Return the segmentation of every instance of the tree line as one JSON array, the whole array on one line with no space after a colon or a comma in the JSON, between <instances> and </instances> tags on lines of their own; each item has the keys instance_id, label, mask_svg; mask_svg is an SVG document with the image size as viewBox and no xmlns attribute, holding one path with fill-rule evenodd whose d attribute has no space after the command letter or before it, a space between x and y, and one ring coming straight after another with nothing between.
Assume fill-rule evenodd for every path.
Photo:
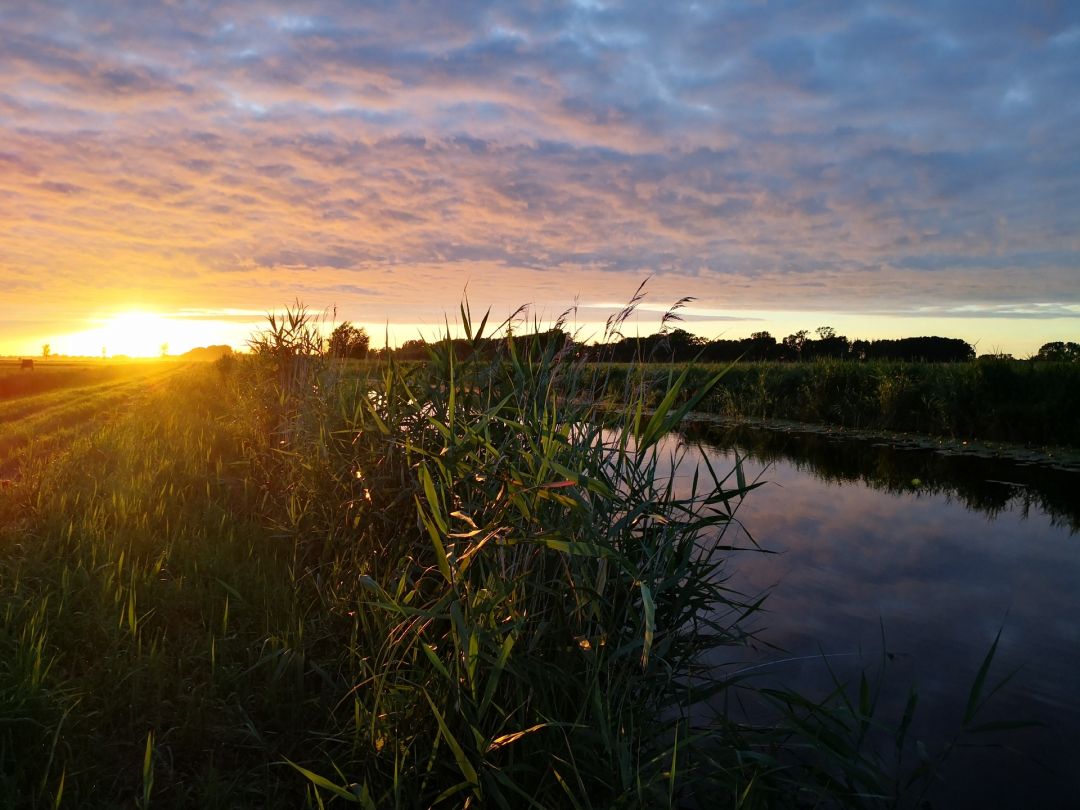
<instances>
[{"instance_id":1,"label":"tree line","mask_svg":"<svg viewBox=\"0 0 1080 810\"><path fill-rule=\"evenodd\" d=\"M974 347L960 339L934 336L875 340L851 340L829 327L816 329L814 337L805 329L778 340L768 332L755 332L748 338L707 340L679 328L642 337L624 337L611 342L587 345L575 342L571 335L562 330L552 329L539 335L539 346L557 351L573 351L578 358L598 362L689 362L779 361L792 362L826 359L861 360L892 360L938 362L961 362L973 360L976 356ZM421 360L427 357L429 344L421 339L408 340L396 349L378 350L371 354L383 356L388 353L399 359ZM452 342L457 356L461 358L477 353L493 355L505 339L489 339L476 346L473 341L460 339Z\"/></svg>"},{"instance_id":2,"label":"tree line","mask_svg":"<svg viewBox=\"0 0 1080 810\"><path fill-rule=\"evenodd\" d=\"M934 336L872 340L850 339L829 327L819 327L813 334L803 329L778 340L767 331L755 332L747 338L707 340L677 328L667 333L657 333L646 338L624 338L611 345L600 347L601 352L610 352L612 361L623 362L638 358L677 362L693 359L704 362L765 361L795 362L827 359L864 361L869 360L891 360L937 362L964 362L975 358L975 348L961 339Z\"/></svg>"},{"instance_id":3,"label":"tree line","mask_svg":"<svg viewBox=\"0 0 1080 810\"><path fill-rule=\"evenodd\" d=\"M766 331L755 332L746 338L708 340L679 328L658 332L646 337L623 337L606 343L590 344L579 343L565 330L556 328L531 336L532 351L572 352L579 359L598 362L714 362L759 361L799 362L825 359L859 361L889 360L893 361L950 363L976 360L976 347L962 339L936 336L924 336L874 340L850 339L827 325L813 331L800 330L779 340ZM333 330L325 345L326 353L331 357L356 359L393 357L403 360L422 360L428 357L431 344L420 338L406 341L397 348L371 349L369 336L365 329L345 320ZM450 341L458 359L476 355L493 357L506 342L504 338L458 339ZM1080 362L1080 343L1061 341L1044 344L1032 360Z\"/></svg>"}]
</instances>

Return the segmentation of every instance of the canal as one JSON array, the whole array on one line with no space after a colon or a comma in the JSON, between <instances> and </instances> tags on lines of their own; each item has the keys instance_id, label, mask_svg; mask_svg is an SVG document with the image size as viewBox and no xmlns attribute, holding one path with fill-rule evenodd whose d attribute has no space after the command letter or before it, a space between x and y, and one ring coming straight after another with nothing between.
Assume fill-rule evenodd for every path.
<instances>
[{"instance_id":1,"label":"canal","mask_svg":"<svg viewBox=\"0 0 1080 810\"><path fill-rule=\"evenodd\" d=\"M928 799L940 807L1076 807L1080 798L1080 682L1080 472L1050 463L1018 462L817 432L779 431L693 423L667 438L667 450L683 447L678 476L685 486L704 456L718 472L740 464L745 478L761 484L741 501L722 542L754 550L734 552L725 567L729 586L746 595L768 594L764 608L747 621L759 639L749 648L718 649L713 663L719 672L751 674L756 684L786 686L821 700L841 681L855 693L861 671L883 687L876 715L885 723L898 721L913 687L919 698L904 767L916 767L923 750L932 757L954 744ZM982 662L1000 631L1000 638L984 692L1007 680L969 726L1030 722L1021 729L960 733L969 692ZM759 722L768 717L766 708L747 705L748 718Z\"/></svg>"}]
</instances>

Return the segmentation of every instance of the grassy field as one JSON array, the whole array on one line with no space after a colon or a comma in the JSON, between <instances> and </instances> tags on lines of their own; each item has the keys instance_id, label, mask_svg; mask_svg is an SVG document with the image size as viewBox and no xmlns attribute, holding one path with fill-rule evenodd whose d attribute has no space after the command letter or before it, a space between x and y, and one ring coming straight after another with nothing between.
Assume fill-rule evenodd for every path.
<instances>
[{"instance_id":1,"label":"grassy field","mask_svg":"<svg viewBox=\"0 0 1080 810\"><path fill-rule=\"evenodd\" d=\"M938 760L917 755L909 731L916 695L899 718L876 717L877 683L872 676L821 701L754 686L745 674L706 669L701 654L717 645L746 644L741 622L760 603L724 587L732 555L723 533L742 497L753 497L739 471L717 471L680 495L658 473L657 443L718 384L714 378L692 392L678 379L649 415L635 385L625 385L618 419L598 411L599 394L613 385L548 347L518 338L494 359L460 361L437 347L427 364L349 366L309 353L315 340L301 319L291 331L268 333L260 355L171 370L0 402L0 443L57 436L43 455L23 456L0 493L0 804L6 807L430 807L476 807L885 806L897 796L914 802L937 774ZM773 721L761 725L740 720L740 701L771 706ZM985 668L975 680L964 723L974 724L987 685ZM730 712L701 716L703 699L720 706L727 695Z\"/></svg>"},{"instance_id":2,"label":"grassy field","mask_svg":"<svg viewBox=\"0 0 1080 810\"><path fill-rule=\"evenodd\" d=\"M136 407L176 369L174 364L143 364L109 366L58 363L41 366L32 372L0 370L0 406L0 478L6 478L22 467L28 467L33 458L46 459L55 452L68 446L75 438L103 420L114 418L125 408ZM17 384L3 385L13 379Z\"/></svg>"},{"instance_id":3,"label":"grassy field","mask_svg":"<svg viewBox=\"0 0 1080 810\"><path fill-rule=\"evenodd\" d=\"M52 391L70 389L109 382L122 381L144 376L152 369L164 367L162 362L149 360L125 361L71 360L45 360L37 359L32 370L22 370L18 360L0 360L0 402L17 397L23 397Z\"/></svg>"},{"instance_id":4,"label":"grassy field","mask_svg":"<svg viewBox=\"0 0 1080 810\"><path fill-rule=\"evenodd\" d=\"M947 437L1080 447L1080 421L1074 417L1080 410L1080 363L989 360L961 363L928 363L825 361L798 363L737 363L729 367L691 365L688 391L724 370L720 384L697 407L704 412L735 417L787 419L861 429L916 432ZM687 366L661 367L596 366L595 373L607 381L609 395L620 398L626 385L637 385L653 402L662 399L669 380Z\"/></svg>"}]
</instances>

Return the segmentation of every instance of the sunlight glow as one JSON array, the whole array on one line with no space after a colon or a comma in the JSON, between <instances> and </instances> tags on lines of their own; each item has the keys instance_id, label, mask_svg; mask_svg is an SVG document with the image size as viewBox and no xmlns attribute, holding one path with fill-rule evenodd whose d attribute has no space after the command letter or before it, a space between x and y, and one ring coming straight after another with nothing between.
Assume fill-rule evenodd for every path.
<instances>
[{"instance_id":1,"label":"sunlight glow","mask_svg":"<svg viewBox=\"0 0 1080 810\"><path fill-rule=\"evenodd\" d=\"M218 344L239 346L250 332L250 325L211 319L187 318L139 310L132 310L101 318L93 328L59 337L51 344L54 353L77 356L103 356L156 357L166 353L175 356L196 347Z\"/></svg>"}]
</instances>

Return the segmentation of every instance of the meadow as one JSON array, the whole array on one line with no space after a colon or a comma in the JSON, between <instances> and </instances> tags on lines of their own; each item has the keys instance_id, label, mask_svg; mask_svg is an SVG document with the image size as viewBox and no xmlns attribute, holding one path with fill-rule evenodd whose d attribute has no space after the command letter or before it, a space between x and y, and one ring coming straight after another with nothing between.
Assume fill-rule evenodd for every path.
<instances>
[{"instance_id":1,"label":"meadow","mask_svg":"<svg viewBox=\"0 0 1080 810\"><path fill-rule=\"evenodd\" d=\"M165 364L116 364L57 363L39 364L33 372L20 371L17 367L0 367L0 478L13 474L21 467L30 467L35 455L47 458L53 451L67 447L75 437L103 419L114 418L120 409L131 406L163 382L176 367Z\"/></svg>"},{"instance_id":2,"label":"meadow","mask_svg":"<svg viewBox=\"0 0 1080 810\"><path fill-rule=\"evenodd\" d=\"M735 593L724 584L740 553L724 539L741 501L754 496L740 469L703 472L685 492L661 472L660 440L718 390L718 374L695 383L685 368L645 394L635 374L606 378L558 347L524 337L505 340L497 356L458 357L449 342L434 345L425 363L348 365L323 355L316 325L299 309L258 337L254 355L146 372L147 376L3 400L0 435L31 437L0 496L0 796L9 807L497 807L890 806L917 802L938 776L948 751L930 752L909 734L919 695L912 689L900 717L877 716L885 656L857 681L818 698L754 683L750 673L704 666L705 651L757 643L742 627L765 597ZM978 734L993 646L963 708L963 729ZM487 324L462 310L463 329L479 347ZM746 700L758 706L752 722L739 709ZM602 402L621 390L617 413ZM80 428L63 433L64 415Z\"/></svg>"},{"instance_id":3,"label":"meadow","mask_svg":"<svg viewBox=\"0 0 1080 810\"><path fill-rule=\"evenodd\" d=\"M0 401L15 397L23 397L61 389L71 389L95 384L134 378L146 374L149 367L161 366L157 361L135 360L124 361L116 360L60 359L35 360L33 370L22 370L19 360L0 360Z\"/></svg>"}]
</instances>

